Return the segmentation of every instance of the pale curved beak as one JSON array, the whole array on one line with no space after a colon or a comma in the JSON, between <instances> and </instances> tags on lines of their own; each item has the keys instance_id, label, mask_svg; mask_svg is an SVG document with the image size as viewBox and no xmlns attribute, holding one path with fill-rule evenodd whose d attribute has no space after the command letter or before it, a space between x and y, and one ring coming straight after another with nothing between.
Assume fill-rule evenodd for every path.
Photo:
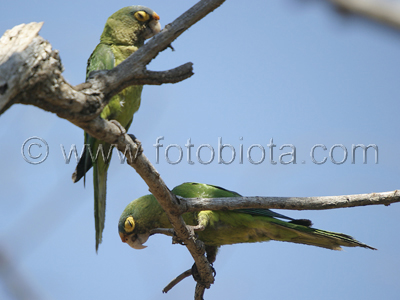
<instances>
[{"instance_id":1,"label":"pale curved beak","mask_svg":"<svg viewBox=\"0 0 400 300\"><path fill-rule=\"evenodd\" d=\"M149 233L139 234L126 235L120 232L119 234L122 241L122 242L126 243L130 246L135 249L143 249L147 247L148 246L143 245L148 239L150 234Z\"/></svg>"},{"instance_id":2,"label":"pale curved beak","mask_svg":"<svg viewBox=\"0 0 400 300\"><path fill-rule=\"evenodd\" d=\"M144 33L144 38L147 39L151 38L153 36L161 31L161 26L159 21L159 17L156 13L154 16L153 14L153 20L150 21Z\"/></svg>"}]
</instances>

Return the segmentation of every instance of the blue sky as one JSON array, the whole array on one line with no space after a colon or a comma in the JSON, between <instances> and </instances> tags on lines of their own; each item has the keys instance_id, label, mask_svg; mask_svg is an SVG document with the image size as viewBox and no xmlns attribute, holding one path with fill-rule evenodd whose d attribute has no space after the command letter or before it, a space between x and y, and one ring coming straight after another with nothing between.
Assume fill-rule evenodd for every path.
<instances>
[{"instance_id":1,"label":"blue sky","mask_svg":"<svg viewBox=\"0 0 400 300\"><path fill-rule=\"evenodd\" d=\"M227 2L181 36L173 44L175 51L165 50L148 67L152 70L165 70L190 61L194 63L194 77L177 84L144 87L141 106L130 129L142 142L144 151L170 188L187 181L216 184L248 196L323 196L391 191L399 188L400 152L398 113L400 109L398 80L400 76L399 31L360 18L340 16L326 1L242 1L233 0ZM166 295L160 292L169 281L192 265L192 260L186 248L171 244L170 238L163 236L150 237L145 250L134 250L119 241L117 222L122 211L130 201L148 192L147 187L133 169L120 163L115 151L109 172L106 225L99 251L95 253L92 174L85 189L82 183L73 184L70 178L76 162L65 163L60 144L68 151L74 143L80 151L83 144L82 130L52 114L30 106L15 105L0 117L1 188L0 193L0 245L42 299L112 299L130 297L141 299L187 299L193 297L195 282L187 278ZM398 299L400 273L398 203L388 207L377 206L320 211L282 211L295 218L310 218L316 228L345 233L378 249L345 248L342 252L295 244L275 242L226 246L221 249L215 265L217 272L216 283L205 293L205 299L252 299L256 298L303 299L378 299ZM84 81L87 59L96 45L108 16L124 6L136 4L146 5L159 13L163 27L192 6L197 1L144 1L137 3L122 1L15 1L1 8L0 29L2 33L16 25L36 21L45 21L40 34L59 50L65 69L64 76L73 86ZM39 165L28 164L21 156L21 144L33 135L43 139L49 144L49 157ZM235 148L237 155L231 165L218 164L218 138ZM355 164L350 163L352 144L377 145L379 162L375 163L373 149L368 149L368 164L363 164L360 148L356 151ZM173 143L183 148L183 161L174 165L167 163L164 150ZM203 144L210 145L216 153L214 160L205 166L196 159L196 151ZM265 161L253 165L246 157L247 150L256 143L265 149ZM349 152L344 164L334 164L329 157L330 148L340 144ZM280 164L278 156L291 151L291 147L279 148L288 143L296 148L296 164ZM316 148L315 159L320 161L327 156L325 164L313 164L310 155L312 146L324 144L327 150ZM344 157L344 149L335 147L332 156L337 163ZM193 165L187 163L186 144L191 138ZM270 163L268 145L272 138L275 145L274 152L275 165ZM163 137L158 165L154 144L159 136ZM250 151L253 162L261 159L261 149L257 146ZM178 159L178 147L172 147L167 154L171 162ZM202 162L210 158L210 149L204 146L200 152ZM12 299L1 281L0 299ZM227 147L222 153L224 161L231 159L231 150ZM241 144L244 150L243 164L238 161Z\"/></svg>"}]
</instances>

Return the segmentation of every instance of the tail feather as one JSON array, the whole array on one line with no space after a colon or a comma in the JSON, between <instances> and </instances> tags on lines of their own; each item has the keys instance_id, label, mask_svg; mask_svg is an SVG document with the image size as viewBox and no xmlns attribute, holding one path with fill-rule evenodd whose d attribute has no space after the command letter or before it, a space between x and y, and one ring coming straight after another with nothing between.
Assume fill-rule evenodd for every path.
<instances>
[{"instance_id":1,"label":"tail feather","mask_svg":"<svg viewBox=\"0 0 400 300\"><path fill-rule=\"evenodd\" d=\"M95 221L96 243L96 252L97 252L99 245L102 241L102 234L105 225L106 203L107 174L108 168L111 160L112 152L112 145L96 140L93 144L92 149L93 153L95 153L95 161L93 164L93 176L94 198L94 213Z\"/></svg>"},{"instance_id":2,"label":"tail feather","mask_svg":"<svg viewBox=\"0 0 400 300\"><path fill-rule=\"evenodd\" d=\"M102 233L104 229L105 220L106 202L106 193L107 171L109 163L104 163L102 159L98 159L97 163L94 166L93 180L94 182L94 214L95 220L96 242L96 252L97 252L99 245L102 241Z\"/></svg>"},{"instance_id":3,"label":"tail feather","mask_svg":"<svg viewBox=\"0 0 400 300\"><path fill-rule=\"evenodd\" d=\"M348 235L340 233L333 232L312 228L312 222L307 219L294 219L274 212L267 209L240 209L233 211L237 212L249 214L253 216L261 216L268 217L270 223L277 230L270 230L268 235L271 239L283 241L312 245L335 250L342 250L341 246L352 247L357 247L357 246L376 250L375 248L360 242ZM282 220L278 220L277 218L291 220L287 222Z\"/></svg>"},{"instance_id":4,"label":"tail feather","mask_svg":"<svg viewBox=\"0 0 400 300\"><path fill-rule=\"evenodd\" d=\"M95 228L96 234L96 252L97 252L99 245L102 241L102 233L104 229L105 220L106 200L107 173L112 154L112 145L97 140L85 133L85 147L80 160L72 177L73 182L78 182L83 176L85 180L85 173L93 166L94 205Z\"/></svg>"},{"instance_id":5,"label":"tail feather","mask_svg":"<svg viewBox=\"0 0 400 300\"><path fill-rule=\"evenodd\" d=\"M72 181L75 183L79 181L82 177L84 177L88 170L89 171L90 170L93 164L90 158L90 154L89 156L86 148L85 148L80 159L74 172L72 175Z\"/></svg>"},{"instance_id":6,"label":"tail feather","mask_svg":"<svg viewBox=\"0 0 400 300\"><path fill-rule=\"evenodd\" d=\"M93 164L92 157L91 153L87 150L87 145L91 147L96 143L96 139L92 138L89 134L85 132L84 135L84 149L82 153L81 157L73 174L72 175L72 181L75 183L79 181L83 176L84 178L84 186L85 184L85 178L86 180L85 174L86 174L88 170L90 170Z\"/></svg>"},{"instance_id":7,"label":"tail feather","mask_svg":"<svg viewBox=\"0 0 400 300\"><path fill-rule=\"evenodd\" d=\"M349 235L317 229L301 225L293 224L286 222L280 222L275 225L283 227L287 230L295 234L288 241L296 243L307 244L334 250L342 250L341 246L352 247L360 247L367 248L373 250L377 250L377 249L358 241Z\"/></svg>"}]
</instances>

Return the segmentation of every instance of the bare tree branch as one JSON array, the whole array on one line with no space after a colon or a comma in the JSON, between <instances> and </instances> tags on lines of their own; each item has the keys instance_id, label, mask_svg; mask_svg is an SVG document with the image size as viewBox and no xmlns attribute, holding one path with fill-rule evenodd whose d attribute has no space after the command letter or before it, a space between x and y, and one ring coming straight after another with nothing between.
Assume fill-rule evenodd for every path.
<instances>
[{"instance_id":1,"label":"bare tree branch","mask_svg":"<svg viewBox=\"0 0 400 300\"><path fill-rule=\"evenodd\" d=\"M166 25L162 32L157 35L140 48L130 57L113 69L108 71L95 72L88 81L93 83L93 87L102 90L107 86L107 92L104 92L109 98L123 89L133 84L138 84L136 80L147 74L144 67L162 51L168 47L174 40L190 27L222 4L225 0L201 0L187 11L171 23ZM183 72L182 77L188 73ZM120 78L126 79L122 82ZM144 84L151 84L150 81ZM102 83L97 87L98 82ZM179 77L178 74L173 77Z\"/></svg>"},{"instance_id":2,"label":"bare tree branch","mask_svg":"<svg viewBox=\"0 0 400 300\"><path fill-rule=\"evenodd\" d=\"M188 211L248 208L313 209L322 209L377 204L388 204L400 201L398 191L376 194L330 197L295 198L255 197L211 199L183 199L172 194L145 155L141 154L136 157L138 148L126 132L112 122L99 118L100 113L111 97L130 85L139 84L151 84L176 83L193 75L191 62L164 72L148 71L145 66L187 29L222 4L225 0L202 0L166 27L157 35L122 63L112 70L93 71L85 83L73 87L61 76L63 69L57 50L52 50L50 43L37 35L43 23L22 24L6 32L0 40L0 115L14 103L30 104L54 113L83 129L92 136L105 142L116 145L119 151L126 154L128 164L133 167L146 183L152 193L166 212L177 236L186 246L194 259L201 279L196 286L195 299L202 299L205 288L209 288L214 281L213 270L206 257L204 244L190 235L180 214Z\"/></svg>"},{"instance_id":3,"label":"bare tree branch","mask_svg":"<svg viewBox=\"0 0 400 300\"><path fill-rule=\"evenodd\" d=\"M164 288L162 292L165 293L166 293L172 289L173 287L184 279L192 275L192 271L193 270L189 269L187 270L175 278Z\"/></svg>"},{"instance_id":4,"label":"bare tree branch","mask_svg":"<svg viewBox=\"0 0 400 300\"><path fill-rule=\"evenodd\" d=\"M350 12L360 14L395 27L400 28L400 4L398 1L378 0L328 0L340 8Z\"/></svg>"},{"instance_id":5,"label":"bare tree branch","mask_svg":"<svg viewBox=\"0 0 400 300\"><path fill-rule=\"evenodd\" d=\"M127 59L112 70L104 70L92 72L86 82L79 85L75 88L68 84L61 74L63 70L57 51L52 50L50 43L37 35L43 23L34 23L18 26L6 32L0 42L0 114L14 103L30 104L54 113L80 127L94 137L114 145L123 153L127 153L127 163L132 166L144 180L165 211L179 239L184 242L195 262L200 276L202 289L209 288L214 281L213 271L204 254L205 250L204 244L190 235L180 214L180 204L178 199L171 193L158 173L143 154L136 158L137 146L128 135L112 122L103 119L98 116L111 97L130 85L137 84L158 84L179 82L193 75L192 64L188 63L177 68L163 72L154 72L146 70L146 65L180 35L191 26L222 4L225 0L202 0L177 19Z\"/></svg>"},{"instance_id":6,"label":"bare tree branch","mask_svg":"<svg viewBox=\"0 0 400 300\"><path fill-rule=\"evenodd\" d=\"M146 70L146 65L187 29L223 3L225 0L202 0L174 21L166 26L163 30L127 59L112 70L102 70L92 72L86 83L80 85L75 89L67 83L61 74L63 69L57 51L53 51L50 44L38 35L42 23L32 23L24 26L20 25L6 32L0 42L0 103L0 115L13 103L31 104L55 113L60 117L70 120L75 119L83 121L88 121L98 116L111 97L130 85L174 83L181 81L193 75L191 62L164 72L152 72ZM35 58L27 63L28 58Z\"/></svg>"},{"instance_id":7,"label":"bare tree branch","mask_svg":"<svg viewBox=\"0 0 400 300\"><path fill-rule=\"evenodd\" d=\"M205 290L204 286L198 283L197 282L195 289L195 295L194 299L197 300L203 300L203 297Z\"/></svg>"},{"instance_id":8,"label":"bare tree branch","mask_svg":"<svg viewBox=\"0 0 400 300\"><path fill-rule=\"evenodd\" d=\"M400 202L400 190L394 190L396 191L377 193L319 197L244 197L210 198L194 198L188 199L180 198L182 213L188 212L208 210L228 210L252 208L282 209L295 210L319 210L360 206L375 205L384 205L388 206L392 203Z\"/></svg>"},{"instance_id":9,"label":"bare tree branch","mask_svg":"<svg viewBox=\"0 0 400 300\"><path fill-rule=\"evenodd\" d=\"M147 71L142 62L134 55L128 58L126 63L122 63L112 70L104 70L93 72L87 82L79 85L75 88L68 84L62 75L63 68L57 51L52 49L50 43L37 35L43 23L31 23L17 26L7 31L0 40L0 114L14 103L30 104L55 113L60 117L70 120L88 121L97 117L108 102L110 98L126 87L135 84L148 84L159 85L165 83L175 83L183 80L193 75L191 62L178 67L164 72L157 72ZM163 50L163 45L156 44L157 51ZM129 60L138 65L132 68ZM166 41L173 42L172 37ZM157 35L163 37L164 33ZM143 48L148 48L146 43Z\"/></svg>"}]
</instances>

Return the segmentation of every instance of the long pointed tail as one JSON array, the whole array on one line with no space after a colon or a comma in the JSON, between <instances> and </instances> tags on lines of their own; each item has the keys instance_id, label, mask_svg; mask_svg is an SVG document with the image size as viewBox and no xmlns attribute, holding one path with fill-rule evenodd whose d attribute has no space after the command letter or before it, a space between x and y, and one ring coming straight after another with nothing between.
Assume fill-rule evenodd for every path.
<instances>
[{"instance_id":1,"label":"long pointed tail","mask_svg":"<svg viewBox=\"0 0 400 300\"><path fill-rule=\"evenodd\" d=\"M285 234L286 237L290 236L290 238L281 239L278 237L273 239L288 241L296 243L307 244L334 250L342 250L341 246L352 247L362 247L374 250L378 250L368 245L358 241L352 237L345 234L327 231L300 225L293 223L276 220L275 225L281 227Z\"/></svg>"},{"instance_id":2,"label":"long pointed tail","mask_svg":"<svg viewBox=\"0 0 400 300\"><path fill-rule=\"evenodd\" d=\"M92 167L92 162L89 154L86 148L85 148L81 157L73 174L72 175L72 180L74 183L78 182L81 178L85 176L86 172Z\"/></svg>"},{"instance_id":3,"label":"long pointed tail","mask_svg":"<svg viewBox=\"0 0 400 300\"><path fill-rule=\"evenodd\" d=\"M85 132L84 135L85 139L84 140L84 150L79 161L73 174L72 175L72 181L75 183L79 181L83 176L84 178L84 186L85 184L85 175L87 171L91 168L93 164L92 159L92 153L89 153L94 149L89 149L89 151L88 150L87 145L91 147L96 144L98 144L97 140L95 139Z\"/></svg>"},{"instance_id":4,"label":"long pointed tail","mask_svg":"<svg viewBox=\"0 0 400 300\"><path fill-rule=\"evenodd\" d=\"M95 220L96 242L96 252L97 252L99 245L102 241L102 233L104 229L105 220L106 202L106 196L107 170L109 165L108 163L104 163L102 159L99 159L97 163L94 164L94 174L93 178L94 184L94 214Z\"/></svg>"},{"instance_id":5,"label":"long pointed tail","mask_svg":"<svg viewBox=\"0 0 400 300\"><path fill-rule=\"evenodd\" d=\"M109 144L103 143L104 152L105 156L101 155L98 156L96 161L93 165L93 171L94 193L94 215L95 219L96 241L96 252L97 252L99 245L102 241L102 234L105 225L106 203L107 177L107 173L109 165L111 160L112 150L112 146Z\"/></svg>"}]
</instances>

